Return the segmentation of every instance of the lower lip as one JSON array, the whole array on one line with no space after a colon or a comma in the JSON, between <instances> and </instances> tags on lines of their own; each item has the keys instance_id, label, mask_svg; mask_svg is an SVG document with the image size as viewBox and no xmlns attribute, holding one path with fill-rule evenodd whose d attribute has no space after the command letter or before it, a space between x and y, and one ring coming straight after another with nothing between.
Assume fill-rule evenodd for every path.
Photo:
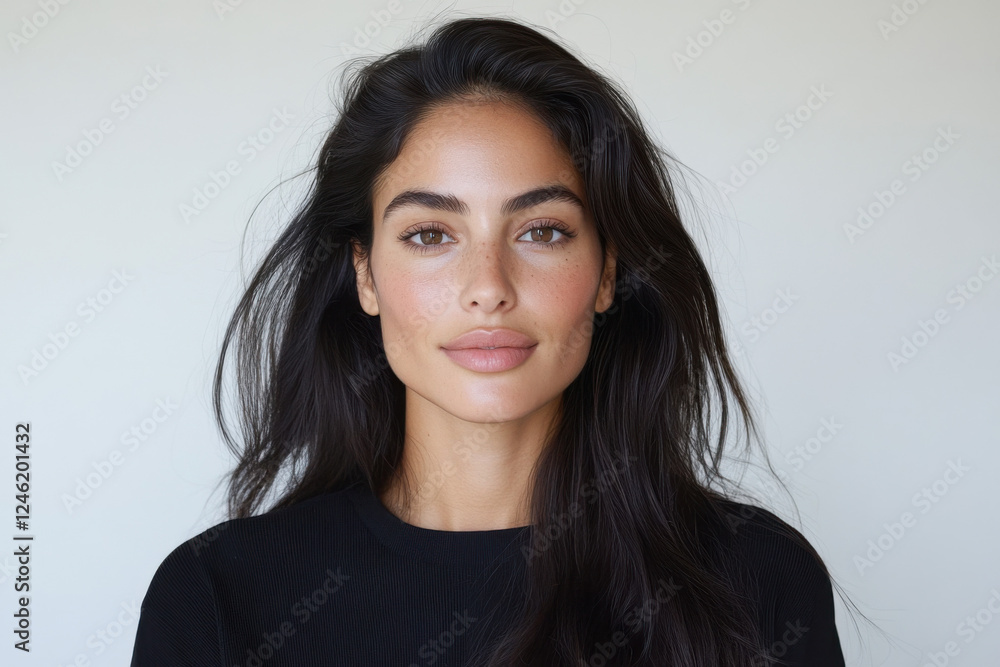
<instances>
[{"instance_id":1,"label":"lower lip","mask_svg":"<svg viewBox=\"0 0 1000 667\"><path fill-rule=\"evenodd\" d=\"M499 347L491 350L474 348L466 349L444 349L445 353L459 365L467 369L479 372L496 372L508 370L516 367L525 361L534 351L537 344L527 348L511 347Z\"/></svg>"}]
</instances>

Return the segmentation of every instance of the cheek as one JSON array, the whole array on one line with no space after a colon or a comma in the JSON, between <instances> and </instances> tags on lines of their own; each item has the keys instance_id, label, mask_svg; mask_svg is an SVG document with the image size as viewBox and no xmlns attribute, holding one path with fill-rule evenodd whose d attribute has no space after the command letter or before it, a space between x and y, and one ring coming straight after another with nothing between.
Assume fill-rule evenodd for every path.
<instances>
[{"instance_id":1,"label":"cheek","mask_svg":"<svg viewBox=\"0 0 1000 667\"><path fill-rule=\"evenodd\" d=\"M536 320L549 336L561 356L586 355L589 349L589 341L591 336L597 285L594 272L587 268L557 273L549 280L543 280L533 284L527 294L522 290L521 302L536 315ZM530 305L524 302L530 298Z\"/></svg>"},{"instance_id":2,"label":"cheek","mask_svg":"<svg viewBox=\"0 0 1000 667\"><path fill-rule=\"evenodd\" d=\"M435 276L412 272L387 269L382 275L387 277L379 282L379 301L383 335L387 356L392 363L405 363L424 349L444 314L450 310L457 293L449 280L440 275Z\"/></svg>"}]
</instances>

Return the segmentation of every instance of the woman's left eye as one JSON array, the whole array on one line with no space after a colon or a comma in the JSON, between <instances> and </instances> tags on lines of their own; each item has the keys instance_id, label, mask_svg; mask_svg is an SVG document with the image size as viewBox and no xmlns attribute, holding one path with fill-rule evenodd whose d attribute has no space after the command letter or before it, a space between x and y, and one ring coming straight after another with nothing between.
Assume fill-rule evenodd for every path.
<instances>
[{"instance_id":1,"label":"woman's left eye","mask_svg":"<svg viewBox=\"0 0 1000 667\"><path fill-rule=\"evenodd\" d=\"M522 239L526 236L530 236L529 240L545 243L548 243L553 241L552 237L553 233L563 234L564 233L554 227L546 226L541 226L530 229L526 232Z\"/></svg>"},{"instance_id":2,"label":"woman's left eye","mask_svg":"<svg viewBox=\"0 0 1000 667\"><path fill-rule=\"evenodd\" d=\"M524 238L528 235L530 241L536 242L541 245L554 245L560 243L564 238L574 236L565 225L553 223L540 223L527 230L520 238ZM554 239L552 237L554 232L561 236Z\"/></svg>"}]
</instances>

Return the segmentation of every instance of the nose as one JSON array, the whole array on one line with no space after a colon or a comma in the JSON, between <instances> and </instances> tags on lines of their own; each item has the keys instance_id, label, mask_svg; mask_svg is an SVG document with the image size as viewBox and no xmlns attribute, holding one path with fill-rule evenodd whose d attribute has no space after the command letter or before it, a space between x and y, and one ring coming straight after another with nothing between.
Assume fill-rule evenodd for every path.
<instances>
[{"instance_id":1,"label":"nose","mask_svg":"<svg viewBox=\"0 0 1000 667\"><path fill-rule=\"evenodd\" d=\"M513 256L501 241L481 241L465 256L462 270L461 301L464 309L478 309L488 313L500 308L510 308L514 302L514 283L516 268L513 264Z\"/></svg>"}]
</instances>

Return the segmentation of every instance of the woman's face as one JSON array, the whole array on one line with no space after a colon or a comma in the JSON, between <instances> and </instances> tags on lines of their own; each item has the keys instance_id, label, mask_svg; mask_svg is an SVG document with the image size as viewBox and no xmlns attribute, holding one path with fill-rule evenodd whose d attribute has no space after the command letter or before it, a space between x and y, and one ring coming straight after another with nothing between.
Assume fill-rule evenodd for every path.
<instances>
[{"instance_id":1,"label":"woman's face","mask_svg":"<svg viewBox=\"0 0 1000 667\"><path fill-rule=\"evenodd\" d=\"M374 232L370 276L356 251L360 304L369 315L379 315L387 361L407 390L407 403L421 398L464 421L494 423L519 419L555 402L583 367L589 351L592 317L610 307L614 292L614 256L611 250L602 273L602 251L583 185L568 156L541 121L515 106L494 102L443 106L416 125L373 193ZM499 342L515 349L479 350L483 342L473 341L474 351L449 351L457 337L471 331L491 331L502 328L522 334L519 340ZM518 197L547 187L549 195Z\"/></svg>"}]
</instances>

